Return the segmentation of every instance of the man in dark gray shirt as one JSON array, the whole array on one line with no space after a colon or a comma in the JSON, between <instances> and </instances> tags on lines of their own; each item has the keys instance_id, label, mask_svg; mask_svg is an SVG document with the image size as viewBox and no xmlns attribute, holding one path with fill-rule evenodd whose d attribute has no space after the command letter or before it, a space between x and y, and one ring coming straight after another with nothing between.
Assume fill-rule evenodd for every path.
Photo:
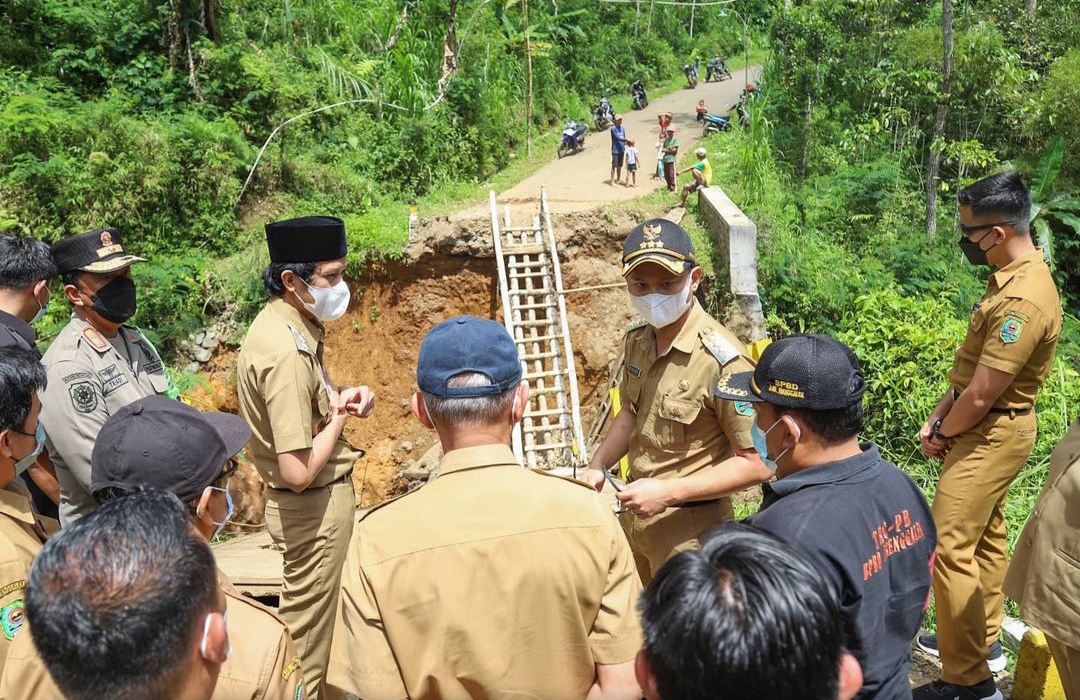
<instances>
[{"instance_id":1,"label":"man in dark gray shirt","mask_svg":"<svg viewBox=\"0 0 1080 700\"><path fill-rule=\"evenodd\" d=\"M936 534L929 506L916 485L894 465L883 459L876 445L859 442L865 384L857 358L845 345L825 335L803 335L782 339L768 346L754 372L722 376L714 392L719 398L752 403L757 414L752 437L765 465L775 470L778 479L763 486L764 499L760 512L748 520L752 525L775 534L810 556L832 587L842 605L848 646L863 668L864 681L858 699L909 700L910 643L919 628L927 605Z\"/></svg>"}]
</instances>

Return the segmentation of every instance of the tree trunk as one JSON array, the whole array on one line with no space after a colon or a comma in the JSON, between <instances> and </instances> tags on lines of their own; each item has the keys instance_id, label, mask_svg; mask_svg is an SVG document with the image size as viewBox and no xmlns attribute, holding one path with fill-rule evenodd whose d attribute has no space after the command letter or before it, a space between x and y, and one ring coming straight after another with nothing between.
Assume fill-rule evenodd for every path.
<instances>
[{"instance_id":1,"label":"tree trunk","mask_svg":"<svg viewBox=\"0 0 1080 700\"><path fill-rule=\"evenodd\" d=\"M532 67L531 52L530 31L528 9L528 0L522 0L524 27L525 50L526 62L526 81L527 85L526 90L526 135L527 155L531 155L531 137L532 97L533 90L532 81Z\"/></svg>"},{"instance_id":2,"label":"tree trunk","mask_svg":"<svg viewBox=\"0 0 1080 700\"><path fill-rule=\"evenodd\" d=\"M445 34L443 60L441 68L441 75L437 83L438 96L433 104L437 104L444 98L447 85L449 81L453 76L458 66L457 54L456 25L456 14L459 0L450 0L449 4L446 35Z\"/></svg>"},{"instance_id":3,"label":"tree trunk","mask_svg":"<svg viewBox=\"0 0 1080 700\"><path fill-rule=\"evenodd\" d=\"M203 0L202 5L202 22L205 30L208 36L215 44L220 45L222 40L218 26L214 10L214 4L215 0Z\"/></svg>"},{"instance_id":4,"label":"tree trunk","mask_svg":"<svg viewBox=\"0 0 1080 700\"><path fill-rule=\"evenodd\" d=\"M934 239L937 234L937 199L938 179L942 154L942 142L947 115L951 84L953 49L953 9L952 0L943 0L943 11L942 22L944 47L943 70L940 99L938 103L930 144L930 151L927 172L926 197L926 225L929 238Z\"/></svg>"},{"instance_id":5,"label":"tree trunk","mask_svg":"<svg viewBox=\"0 0 1080 700\"><path fill-rule=\"evenodd\" d=\"M689 36L692 41L694 34L695 15L696 7L696 0L692 0L691 7L690 27L689 32Z\"/></svg>"},{"instance_id":6,"label":"tree trunk","mask_svg":"<svg viewBox=\"0 0 1080 700\"><path fill-rule=\"evenodd\" d=\"M655 0L650 0L649 9L649 15L648 17L646 35L651 37L651 28L653 13L654 4Z\"/></svg>"},{"instance_id":7,"label":"tree trunk","mask_svg":"<svg viewBox=\"0 0 1080 700\"><path fill-rule=\"evenodd\" d=\"M1027 12L1029 16L1029 19L1034 20L1036 15L1037 7L1037 0L1027 0Z\"/></svg>"}]
</instances>

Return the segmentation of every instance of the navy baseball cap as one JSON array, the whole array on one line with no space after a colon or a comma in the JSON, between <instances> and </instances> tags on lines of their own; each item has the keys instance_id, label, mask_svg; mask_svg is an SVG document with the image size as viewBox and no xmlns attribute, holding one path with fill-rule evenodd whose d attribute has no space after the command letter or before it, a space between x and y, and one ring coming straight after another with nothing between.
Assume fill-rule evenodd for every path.
<instances>
[{"instance_id":1,"label":"navy baseball cap","mask_svg":"<svg viewBox=\"0 0 1080 700\"><path fill-rule=\"evenodd\" d=\"M495 321L468 316L459 316L439 323L424 337L419 350L417 368L417 379L420 390L424 393L443 398L457 398L478 397L502 393L518 384L522 377L522 365L517 348L504 326ZM491 381L488 385L461 387L449 387L451 377L468 372L483 374Z\"/></svg>"},{"instance_id":2,"label":"navy baseball cap","mask_svg":"<svg viewBox=\"0 0 1080 700\"><path fill-rule=\"evenodd\" d=\"M694 245L688 233L679 225L666 219L658 218L646 221L632 229L625 239L622 260L623 264L622 273L624 277L637 266L646 262L659 264L674 274L681 274L696 265Z\"/></svg>"},{"instance_id":3,"label":"navy baseball cap","mask_svg":"<svg viewBox=\"0 0 1080 700\"><path fill-rule=\"evenodd\" d=\"M106 228L86 232L64 238L51 245L51 252L59 273L63 274L77 270L95 273L110 273L127 267L137 262L145 262L145 259L128 253L123 249L121 233L117 229Z\"/></svg>"},{"instance_id":4,"label":"navy baseball cap","mask_svg":"<svg viewBox=\"0 0 1080 700\"><path fill-rule=\"evenodd\" d=\"M121 408L103 424L95 443L91 458L91 492L95 493L109 486L130 490L140 486L158 487L175 494L186 504L198 498L206 487L214 483L221 475L227 461L245 447L251 435L250 427L241 417L222 412L201 412L176 400L153 394L135 401Z\"/></svg>"},{"instance_id":5,"label":"navy baseball cap","mask_svg":"<svg viewBox=\"0 0 1080 700\"><path fill-rule=\"evenodd\" d=\"M780 407L825 410L846 408L860 401L865 391L866 385L857 357L846 345L823 333L791 336L771 343L764 351L754 371L721 376L713 390L714 396L726 400L756 402L766 402Z\"/></svg>"}]
</instances>

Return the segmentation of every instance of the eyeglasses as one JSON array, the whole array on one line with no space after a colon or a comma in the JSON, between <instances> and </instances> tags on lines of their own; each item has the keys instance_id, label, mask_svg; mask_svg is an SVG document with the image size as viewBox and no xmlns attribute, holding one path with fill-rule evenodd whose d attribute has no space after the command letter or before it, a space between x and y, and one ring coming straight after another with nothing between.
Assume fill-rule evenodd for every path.
<instances>
[{"instance_id":1,"label":"eyeglasses","mask_svg":"<svg viewBox=\"0 0 1080 700\"><path fill-rule=\"evenodd\" d=\"M214 481L214 486L223 489L229 478L235 474L239 467L239 461L234 458L229 458L227 465L217 479Z\"/></svg>"},{"instance_id":2,"label":"eyeglasses","mask_svg":"<svg viewBox=\"0 0 1080 700\"><path fill-rule=\"evenodd\" d=\"M1013 220L1007 220L983 224L979 224L970 226L966 226L962 224L958 224L958 228L963 236L968 237L973 233L977 231L1005 225L1014 226L1016 222Z\"/></svg>"}]
</instances>

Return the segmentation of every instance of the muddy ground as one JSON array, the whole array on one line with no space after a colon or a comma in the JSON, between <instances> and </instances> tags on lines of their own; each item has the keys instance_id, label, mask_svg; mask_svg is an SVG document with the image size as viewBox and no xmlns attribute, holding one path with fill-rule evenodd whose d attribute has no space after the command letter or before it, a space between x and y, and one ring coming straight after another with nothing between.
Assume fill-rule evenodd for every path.
<instances>
[{"instance_id":1,"label":"muddy ground","mask_svg":"<svg viewBox=\"0 0 1080 700\"><path fill-rule=\"evenodd\" d=\"M409 411L409 398L415 390L415 364L419 344L426 331L441 320L463 313L501 319L496 268L487 219L425 220L403 260L370 264L359 279L350 280L354 297L345 318L328 325L325 356L330 375L340 385L368 384L377 394L376 410L368 420L352 420L346 432L350 440L368 452L356 465L354 481L360 505L371 506L404 490L405 484L399 475L410 468L437 441L434 433L424 429ZM588 428L608 387L610 365L615 361L631 311L621 288L568 293L567 306L581 399L583 424ZM565 289L620 282L621 240L644 212L580 212L554 217ZM235 349L223 349L206 367L211 390L200 390L195 397L200 408L236 411ZM262 524L265 487L250 464L245 466L233 483L239 523ZM515 223L521 223L534 212L528 204L515 209Z\"/></svg>"}]
</instances>

